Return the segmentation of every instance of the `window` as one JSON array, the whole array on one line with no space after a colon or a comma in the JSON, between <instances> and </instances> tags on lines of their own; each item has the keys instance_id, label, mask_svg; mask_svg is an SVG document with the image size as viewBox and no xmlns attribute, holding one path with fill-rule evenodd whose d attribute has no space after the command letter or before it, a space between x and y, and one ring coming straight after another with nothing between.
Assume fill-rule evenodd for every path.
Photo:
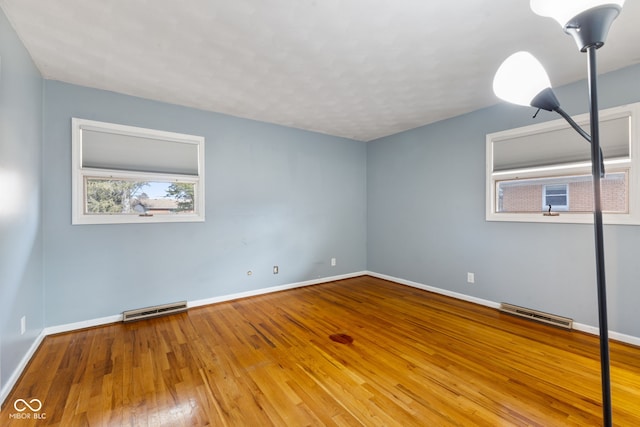
<instances>
[{"instance_id":1,"label":"window","mask_svg":"<svg viewBox=\"0 0 640 427\"><path fill-rule=\"evenodd\" d=\"M590 156L590 144L562 119L553 121L487 135L486 206L486 219L492 221L554 222L588 223L593 221L593 193ZM637 163L638 152L640 104L634 104L600 111L600 142L604 157L606 175L601 181L601 199L604 223L619 224L640 224L640 167ZM589 133L589 114L583 114L573 119ZM548 216L549 206L555 214Z\"/></svg>"},{"instance_id":2,"label":"window","mask_svg":"<svg viewBox=\"0 0 640 427\"><path fill-rule=\"evenodd\" d=\"M549 185L544 185L543 198L543 210L548 207L550 211L553 210L558 210L567 211L569 206L568 199L568 184L551 184Z\"/></svg>"},{"instance_id":3,"label":"window","mask_svg":"<svg viewBox=\"0 0 640 427\"><path fill-rule=\"evenodd\" d=\"M195 136L73 118L72 123L72 224L93 224L204 221L204 138Z\"/></svg>"}]
</instances>

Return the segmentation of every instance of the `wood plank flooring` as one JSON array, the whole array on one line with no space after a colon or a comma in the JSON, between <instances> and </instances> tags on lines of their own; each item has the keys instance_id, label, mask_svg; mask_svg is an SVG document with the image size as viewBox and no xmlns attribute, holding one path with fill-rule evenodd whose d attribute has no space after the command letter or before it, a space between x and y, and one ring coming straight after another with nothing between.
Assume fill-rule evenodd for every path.
<instances>
[{"instance_id":1,"label":"wood plank flooring","mask_svg":"<svg viewBox=\"0 0 640 427\"><path fill-rule=\"evenodd\" d=\"M599 349L597 337L537 324L484 307L365 276L356 278L192 309L186 313L133 323L111 325L47 337L2 408L0 425L10 427L45 426L388 426L601 426ZM613 419L616 426L640 426L640 348L611 342ZM24 411L31 419L16 418L15 400L40 399L43 408L38 412ZM330 334L344 333L355 339L351 345L331 341Z\"/></svg>"}]
</instances>

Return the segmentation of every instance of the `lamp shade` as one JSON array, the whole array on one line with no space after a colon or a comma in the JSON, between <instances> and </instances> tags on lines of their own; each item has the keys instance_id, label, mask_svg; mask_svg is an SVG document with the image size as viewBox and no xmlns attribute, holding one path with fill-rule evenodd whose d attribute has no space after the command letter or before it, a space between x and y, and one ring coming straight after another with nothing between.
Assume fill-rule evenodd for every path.
<instances>
[{"instance_id":1,"label":"lamp shade","mask_svg":"<svg viewBox=\"0 0 640 427\"><path fill-rule=\"evenodd\" d=\"M570 20L586 10L602 6L613 6L621 9L626 0L530 0L530 6L533 12L541 16L554 18L563 29Z\"/></svg>"},{"instance_id":2,"label":"lamp shade","mask_svg":"<svg viewBox=\"0 0 640 427\"><path fill-rule=\"evenodd\" d=\"M544 68L534 56L528 52L520 51L512 55L505 60L496 72L493 83L494 94L500 98L508 102L525 106L530 106L534 98L544 90L551 87L549 78Z\"/></svg>"}]
</instances>

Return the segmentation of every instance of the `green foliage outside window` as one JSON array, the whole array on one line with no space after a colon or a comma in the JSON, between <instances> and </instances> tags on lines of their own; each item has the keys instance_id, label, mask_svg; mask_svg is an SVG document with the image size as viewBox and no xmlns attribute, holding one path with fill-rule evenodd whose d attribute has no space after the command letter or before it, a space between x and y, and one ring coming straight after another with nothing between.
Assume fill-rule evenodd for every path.
<instances>
[{"instance_id":1,"label":"green foliage outside window","mask_svg":"<svg viewBox=\"0 0 640 427\"><path fill-rule=\"evenodd\" d=\"M120 180L87 179L87 213L134 213L135 206L139 204L139 197L143 188L149 185L147 182L140 182Z\"/></svg>"},{"instance_id":2,"label":"green foliage outside window","mask_svg":"<svg viewBox=\"0 0 640 427\"><path fill-rule=\"evenodd\" d=\"M161 199L173 199L176 203L168 210L173 213L194 212L194 193L195 187L193 183L185 183L175 182L170 184L165 182L153 182L95 178L87 178L86 183L86 193L87 197L86 212L90 214L145 214L154 203L143 190L151 184L165 186L164 190L165 194Z\"/></svg>"},{"instance_id":3,"label":"green foliage outside window","mask_svg":"<svg viewBox=\"0 0 640 427\"><path fill-rule=\"evenodd\" d=\"M194 185L190 183L173 183L166 189L167 197L173 197L177 202L177 211L193 211L194 207Z\"/></svg>"}]
</instances>

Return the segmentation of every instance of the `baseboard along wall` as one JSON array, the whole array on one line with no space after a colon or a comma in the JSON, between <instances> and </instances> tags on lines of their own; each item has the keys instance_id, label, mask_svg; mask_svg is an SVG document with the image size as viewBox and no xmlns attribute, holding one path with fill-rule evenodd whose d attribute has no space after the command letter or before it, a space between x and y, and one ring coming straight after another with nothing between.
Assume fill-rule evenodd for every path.
<instances>
[{"instance_id":1,"label":"baseboard along wall","mask_svg":"<svg viewBox=\"0 0 640 427\"><path fill-rule=\"evenodd\" d=\"M187 307L195 307L209 305L227 301L308 286L367 275L400 284L428 291L496 309L500 307L499 303L443 289L396 277L370 271L362 271L347 274L316 279L238 293L231 294L204 299L189 301ZM108 324L122 321L122 314L118 314L100 318L60 325L45 327L36 338L0 392L0 404L4 404L5 400L19 379L22 373L46 336ZM640 347L640 338L610 330L609 335L611 339ZM599 335L599 327L573 322L573 329L595 335Z\"/></svg>"}]
</instances>

